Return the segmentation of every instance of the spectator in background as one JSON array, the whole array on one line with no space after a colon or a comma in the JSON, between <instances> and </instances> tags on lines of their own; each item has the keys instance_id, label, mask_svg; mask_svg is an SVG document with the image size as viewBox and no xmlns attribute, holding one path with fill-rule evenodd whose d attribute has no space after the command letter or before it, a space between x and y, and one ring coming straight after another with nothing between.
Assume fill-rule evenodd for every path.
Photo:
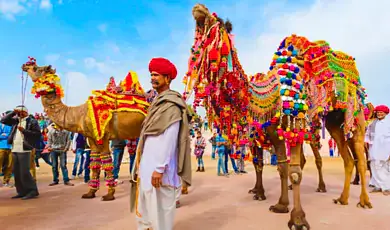
<instances>
[{"instance_id":1,"label":"spectator in background","mask_svg":"<svg viewBox=\"0 0 390 230\"><path fill-rule=\"evenodd\" d=\"M217 170L218 176L223 176L221 175L228 177L228 174L226 170L224 162L225 148L226 140L223 138L221 133L219 133L216 137L216 152L218 155L218 161ZM222 174L221 172L222 169Z\"/></svg>"},{"instance_id":2,"label":"spectator in background","mask_svg":"<svg viewBox=\"0 0 390 230\"><path fill-rule=\"evenodd\" d=\"M211 157L214 161L215 160L216 150L217 145L216 142L217 134L214 130L213 135L209 140L209 141L212 145L212 148Z\"/></svg>"},{"instance_id":3,"label":"spectator in background","mask_svg":"<svg viewBox=\"0 0 390 230\"><path fill-rule=\"evenodd\" d=\"M132 139L128 140L126 145L127 145L130 161L129 170L130 168L130 175L135 161L136 153L137 146L139 138L135 138L137 139Z\"/></svg>"},{"instance_id":4,"label":"spectator in background","mask_svg":"<svg viewBox=\"0 0 390 230\"><path fill-rule=\"evenodd\" d=\"M53 129L49 132L48 138L48 142L47 146L52 158L52 162L53 182L49 186L59 185L59 163L61 169L64 182L64 185L73 186L73 185L70 181L68 173L67 164L67 152L70 146L71 141L70 140L70 133L67 131L62 129L54 124L52 126Z\"/></svg>"},{"instance_id":5,"label":"spectator in background","mask_svg":"<svg viewBox=\"0 0 390 230\"><path fill-rule=\"evenodd\" d=\"M197 171L195 172L205 172L203 158L204 150L206 146L206 142L204 136L203 138L202 134L200 130L197 131L197 136L195 140L195 145L194 152L197 159L198 165Z\"/></svg>"},{"instance_id":6,"label":"spectator in background","mask_svg":"<svg viewBox=\"0 0 390 230\"><path fill-rule=\"evenodd\" d=\"M11 134L12 127L1 123L0 126L0 173L2 173L3 177L3 186L8 187L13 187L10 183L10 181L12 174L13 161L12 160L12 151L11 153L12 146L8 143L8 139ZM7 111L5 115L11 113L11 111Z\"/></svg>"},{"instance_id":7,"label":"spectator in background","mask_svg":"<svg viewBox=\"0 0 390 230\"><path fill-rule=\"evenodd\" d=\"M330 138L328 142L329 147L329 151L330 157L334 157L334 153L336 150L336 142L332 139L334 138Z\"/></svg>"},{"instance_id":8,"label":"spectator in background","mask_svg":"<svg viewBox=\"0 0 390 230\"><path fill-rule=\"evenodd\" d=\"M82 178L82 174L84 169L84 159L85 161L84 155L86 143L86 138L82 135L83 134L75 133L72 140L72 152L75 153L75 158L72 173L71 179L74 180L76 177L76 173L78 178Z\"/></svg>"},{"instance_id":9,"label":"spectator in background","mask_svg":"<svg viewBox=\"0 0 390 230\"><path fill-rule=\"evenodd\" d=\"M31 151L34 149L36 144L40 137L40 130L38 122L34 119L28 116L28 111L26 107L22 105L15 107L13 112L9 113L1 119L1 123L12 126L12 131L8 138L8 144L12 145L13 162L14 166L13 170L15 178L15 184L17 195L11 198L15 199L20 198L25 200L37 197L39 194L37 186L30 172Z\"/></svg>"},{"instance_id":10,"label":"spectator in background","mask_svg":"<svg viewBox=\"0 0 390 230\"><path fill-rule=\"evenodd\" d=\"M44 140L44 136L43 133L42 133L39 140L37 144L37 148L35 150L35 163L36 169L38 169L40 168L39 159L42 158L48 165L52 166L51 160L50 159L50 155L46 153L43 153L44 150L46 145Z\"/></svg>"},{"instance_id":11,"label":"spectator in background","mask_svg":"<svg viewBox=\"0 0 390 230\"><path fill-rule=\"evenodd\" d=\"M120 168L122 161L124 153L124 150L126 146L126 141L124 140L120 140L116 139L111 141L111 146L113 154L113 165L114 163L113 176L115 181L120 184L124 182L118 180Z\"/></svg>"},{"instance_id":12,"label":"spectator in background","mask_svg":"<svg viewBox=\"0 0 390 230\"><path fill-rule=\"evenodd\" d=\"M85 148L85 163L83 167L84 167L84 183L87 184L90 180L90 162L91 162L90 158L91 150L89 146L88 139L89 138L86 138L85 145L84 150Z\"/></svg>"}]
</instances>

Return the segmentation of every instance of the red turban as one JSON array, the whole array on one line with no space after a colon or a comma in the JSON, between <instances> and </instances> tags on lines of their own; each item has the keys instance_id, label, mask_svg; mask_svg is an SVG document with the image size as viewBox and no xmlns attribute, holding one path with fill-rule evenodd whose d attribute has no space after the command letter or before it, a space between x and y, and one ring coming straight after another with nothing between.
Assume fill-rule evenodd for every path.
<instances>
[{"instance_id":1,"label":"red turban","mask_svg":"<svg viewBox=\"0 0 390 230\"><path fill-rule=\"evenodd\" d=\"M385 105L380 105L376 107L375 107L374 111L377 112L383 112L387 114L389 114L389 107L388 107Z\"/></svg>"},{"instance_id":2,"label":"red turban","mask_svg":"<svg viewBox=\"0 0 390 230\"><path fill-rule=\"evenodd\" d=\"M150 61L149 66L149 71L152 72L156 72L162 75L168 75L172 80L176 78L177 74L177 70L174 64L172 63L168 60L164 58L154 58Z\"/></svg>"}]
</instances>

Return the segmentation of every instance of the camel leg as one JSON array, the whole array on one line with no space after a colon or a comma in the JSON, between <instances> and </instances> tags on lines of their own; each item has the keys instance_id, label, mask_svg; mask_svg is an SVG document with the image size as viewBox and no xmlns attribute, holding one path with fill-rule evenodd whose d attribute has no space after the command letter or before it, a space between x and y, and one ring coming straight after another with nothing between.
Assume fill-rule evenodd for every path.
<instances>
[{"instance_id":1,"label":"camel leg","mask_svg":"<svg viewBox=\"0 0 390 230\"><path fill-rule=\"evenodd\" d=\"M255 145L254 149L256 152L256 156L258 157L258 161L256 164L254 163L255 168L256 172L256 183L255 187L256 191L255 195L253 197L254 200L258 200L263 201L261 200L266 200L265 191L263 185L262 176L264 164L263 157L263 149L259 148L256 146Z\"/></svg>"},{"instance_id":2,"label":"camel leg","mask_svg":"<svg viewBox=\"0 0 390 230\"><path fill-rule=\"evenodd\" d=\"M360 180L358 168L357 164L358 160L356 155L357 154L352 151L351 150L352 148L353 150L353 146L352 142L348 142L348 147L349 145L350 151L350 152L352 155L354 160L355 176L354 180L350 183L354 185L359 185Z\"/></svg>"},{"instance_id":3,"label":"camel leg","mask_svg":"<svg viewBox=\"0 0 390 230\"><path fill-rule=\"evenodd\" d=\"M256 181L254 187L247 192L250 194L257 194L257 186L259 178L258 175L256 168L257 170L257 165L253 160L253 165L256 171ZM252 148L252 153L255 158L256 156L258 160L260 158L258 152L257 148L255 147Z\"/></svg>"},{"instance_id":4,"label":"camel leg","mask_svg":"<svg viewBox=\"0 0 390 230\"><path fill-rule=\"evenodd\" d=\"M317 192L323 193L327 192L325 184L323 177L322 166L322 158L319 151L318 147L313 143L310 144L310 145L314 155L315 159L316 166L318 171L319 181L318 187L316 191Z\"/></svg>"},{"instance_id":5,"label":"camel leg","mask_svg":"<svg viewBox=\"0 0 390 230\"><path fill-rule=\"evenodd\" d=\"M275 205L270 206L269 210L276 213L289 213L288 204L289 206L288 189L287 176L288 170L287 159L285 145L284 140L280 140L273 138L271 138L272 144L274 145L277 156L278 162L278 169L280 177L281 183L281 195L277 204Z\"/></svg>"},{"instance_id":6,"label":"camel leg","mask_svg":"<svg viewBox=\"0 0 390 230\"><path fill-rule=\"evenodd\" d=\"M366 174L367 169L367 165L365 157L364 148L364 130L359 133L358 129L358 134L354 135L350 141L349 139L349 143L351 147L351 151L355 153L356 153L357 159L357 168L360 175L361 181L361 191L360 200L358 204L357 205L358 207L367 208L372 208L372 204L370 203L366 187L367 183L365 174Z\"/></svg>"},{"instance_id":7,"label":"camel leg","mask_svg":"<svg viewBox=\"0 0 390 230\"><path fill-rule=\"evenodd\" d=\"M100 178L101 162L100 153L95 150L92 150L92 146L91 148L91 152L90 156L91 160L90 165L91 173L92 173L90 181L88 183L90 189L89 189L88 193L82 195L82 198L85 199L91 199L96 197L96 195L95 195L100 186Z\"/></svg>"},{"instance_id":8,"label":"camel leg","mask_svg":"<svg viewBox=\"0 0 390 230\"><path fill-rule=\"evenodd\" d=\"M326 122L326 127L332 137L336 142L344 162L345 178L344 187L343 191L341 195L338 199L333 200L335 204L339 203L342 205L347 205L348 203L349 194L350 190L350 183L352 175L354 165L352 156L350 155L348 150L347 143L344 138L344 134L343 131L338 124L331 124L331 122Z\"/></svg>"},{"instance_id":9,"label":"camel leg","mask_svg":"<svg viewBox=\"0 0 390 230\"><path fill-rule=\"evenodd\" d=\"M300 147L302 148L300 154L301 154L300 159L300 164L301 170L303 170L306 163L306 158L303 151L303 145ZM292 185L291 183L288 187L288 190L293 190Z\"/></svg>"},{"instance_id":10,"label":"camel leg","mask_svg":"<svg viewBox=\"0 0 390 230\"><path fill-rule=\"evenodd\" d=\"M105 172L105 180L106 184L108 187L108 192L106 195L102 196L102 200L104 201L108 201L115 200L114 193L115 195L115 186L116 184L113 175L113 165L112 158L110 152L105 152L101 154L102 166L102 167Z\"/></svg>"},{"instance_id":11,"label":"camel leg","mask_svg":"<svg viewBox=\"0 0 390 230\"><path fill-rule=\"evenodd\" d=\"M302 180L301 159L302 149L299 143L298 146L291 148L291 155L290 166L288 174L293 187L293 194L294 206L291 212L291 216L287 226L291 229L305 229L309 230L310 226L306 220L304 211L301 205L300 194L300 184Z\"/></svg>"}]
</instances>

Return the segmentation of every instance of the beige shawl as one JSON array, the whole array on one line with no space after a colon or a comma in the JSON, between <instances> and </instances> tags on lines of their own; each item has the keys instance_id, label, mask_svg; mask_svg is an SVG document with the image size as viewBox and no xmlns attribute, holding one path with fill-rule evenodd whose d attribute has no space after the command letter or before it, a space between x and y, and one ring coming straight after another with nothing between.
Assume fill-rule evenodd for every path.
<instances>
[{"instance_id":1,"label":"beige shawl","mask_svg":"<svg viewBox=\"0 0 390 230\"><path fill-rule=\"evenodd\" d=\"M187 186L191 186L191 150L190 146L188 112L186 103L178 92L170 90L163 92L157 96L149 108L148 113L143 123L140 137L137 149L135 165L132 171L131 201L130 203L132 212L134 210L136 195L136 184L138 176L139 163L141 159L145 141L147 136L157 136L163 133L169 126L178 121L180 121L180 128L178 136L178 161L177 165L178 169L178 174Z\"/></svg>"}]
</instances>

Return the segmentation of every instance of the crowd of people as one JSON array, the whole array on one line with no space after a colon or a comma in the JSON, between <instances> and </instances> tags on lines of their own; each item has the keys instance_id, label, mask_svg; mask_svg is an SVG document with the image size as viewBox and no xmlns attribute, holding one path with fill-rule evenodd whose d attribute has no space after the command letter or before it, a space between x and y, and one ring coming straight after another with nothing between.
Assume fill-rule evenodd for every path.
<instances>
[{"instance_id":1,"label":"crowd of people","mask_svg":"<svg viewBox=\"0 0 390 230\"><path fill-rule=\"evenodd\" d=\"M45 116L41 114L29 115L26 106L18 106L12 111L8 111L1 116L0 138L0 172L3 177L2 186L11 188L16 186L17 194L14 198L30 199L38 196L39 194L36 184L36 170L40 170L40 158L52 168L53 181L48 186L54 186L59 184L59 168L61 171L64 185L69 186L73 186L70 180L83 179L84 183L88 183L90 179L90 150L87 139L82 134L76 133L71 133L62 129L53 123ZM122 160L127 146L130 162L130 169L134 163L137 139L130 140L111 140L111 148L114 161L114 178L117 183L122 183L119 179L119 173ZM68 152L74 152L74 159L73 168L70 176L67 168ZM15 184L10 183L12 177L14 177Z\"/></svg>"}]
</instances>

